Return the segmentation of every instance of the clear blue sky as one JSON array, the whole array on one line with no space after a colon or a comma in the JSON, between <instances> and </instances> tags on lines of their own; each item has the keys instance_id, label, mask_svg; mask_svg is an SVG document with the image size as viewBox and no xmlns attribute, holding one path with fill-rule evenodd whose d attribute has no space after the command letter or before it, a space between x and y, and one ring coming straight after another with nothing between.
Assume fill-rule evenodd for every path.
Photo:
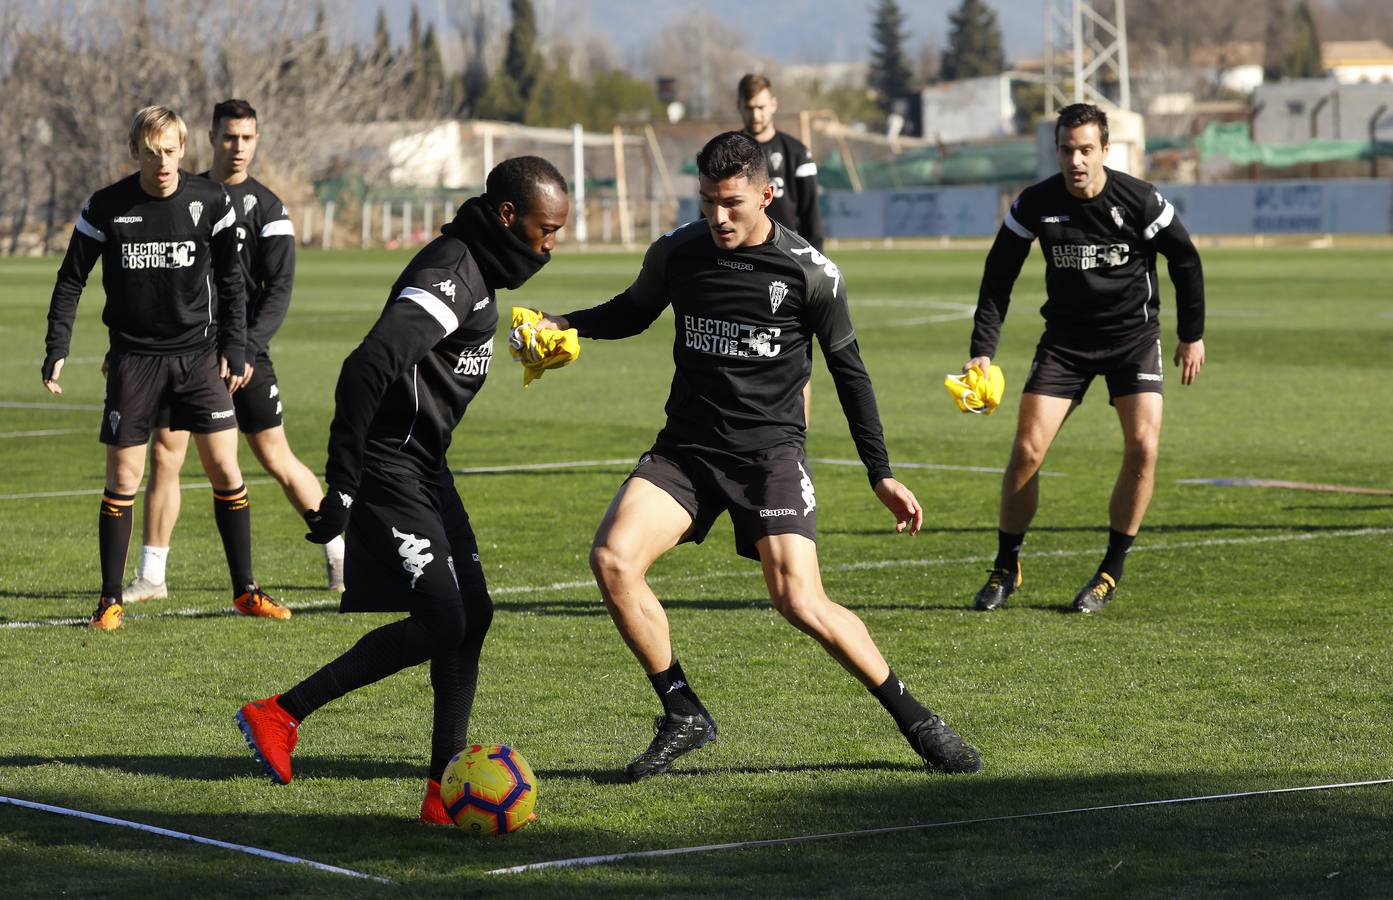
<instances>
[{"instance_id":1,"label":"clear blue sky","mask_svg":"<svg viewBox=\"0 0 1393 900\"><path fill-rule=\"evenodd\" d=\"M748 32L751 49L781 63L849 61L865 59L869 43L871 12L875 0L782 0L776 3L752 3L747 0L701 0L701 7ZM534 0L539 10L551 3L553 9L564 9L567 20L586 22L594 32L605 35L623 59L643 47L650 37L692 6L691 0ZM1009 59L1040 55L1043 47L1043 19L1046 0L986 0L997 11ZM901 0L900 7L907 15L911 53L926 39L942 47L946 40L949 12L959 5L959 0ZM394 40L404 36L411 3L376 0L351 0L355 13L354 32L363 37L370 35L379 5L386 9ZM446 0L418 0L422 15L429 20L443 17ZM506 0L496 0L498 7L506 11Z\"/></svg>"}]
</instances>

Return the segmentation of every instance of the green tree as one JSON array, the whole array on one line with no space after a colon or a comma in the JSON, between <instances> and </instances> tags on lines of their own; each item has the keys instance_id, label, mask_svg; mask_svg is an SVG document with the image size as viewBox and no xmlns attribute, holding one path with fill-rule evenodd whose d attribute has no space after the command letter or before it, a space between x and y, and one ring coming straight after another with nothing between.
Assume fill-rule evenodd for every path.
<instances>
[{"instance_id":1,"label":"green tree","mask_svg":"<svg viewBox=\"0 0 1393 900\"><path fill-rule=\"evenodd\" d=\"M950 30L947 47L942 58L940 77L945 81L999 74L1006 68L1001 29L995 13L983 0L962 0L961 5L949 16Z\"/></svg>"},{"instance_id":2,"label":"green tree","mask_svg":"<svg viewBox=\"0 0 1393 900\"><path fill-rule=\"evenodd\" d=\"M911 67L905 48L905 19L904 14L895 0L880 0L875 11L872 26L872 52L868 77L868 85L877 95L877 104L882 111L888 112L894 99L908 92L911 87Z\"/></svg>"},{"instance_id":3,"label":"green tree","mask_svg":"<svg viewBox=\"0 0 1393 900\"><path fill-rule=\"evenodd\" d=\"M1274 0L1270 3L1265 46L1264 75L1267 80L1274 81L1289 78L1310 78L1323 76L1324 69L1316 26L1307 0Z\"/></svg>"},{"instance_id":4,"label":"green tree","mask_svg":"<svg viewBox=\"0 0 1393 900\"><path fill-rule=\"evenodd\" d=\"M511 0L510 5L512 17L503 69L511 80L521 101L521 105L524 109L537 84L542 68L542 63L537 48L537 26L535 13L531 0Z\"/></svg>"},{"instance_id":5,"label":"green tree","mask_svg":"<svg viewBox=\"0 0 1393 900\"><path fill-rule=\"evenodd\" d=\"M386 65L393 57L390 35L384 8L379 7L376 18L373 42L372 61L380 65Z\"/></svg>"}]
</instances>

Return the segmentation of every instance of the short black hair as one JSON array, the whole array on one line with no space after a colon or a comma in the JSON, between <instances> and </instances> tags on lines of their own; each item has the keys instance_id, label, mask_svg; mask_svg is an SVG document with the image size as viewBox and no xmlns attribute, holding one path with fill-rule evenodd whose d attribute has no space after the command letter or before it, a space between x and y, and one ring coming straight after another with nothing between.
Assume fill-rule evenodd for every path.
<instances>
[{"instance_id":1,"label":"short black hair","mask_svg":"<svg viewBox=\"0 0 1393 900\"><path fill-rule=\"evenodd\" d=\"M215 131L219 121L225 119L232 120L249 118L254 120L258 119L255 109L244 99L228 99L218 103L213 107L211 123L210 127Z\"/></svg>"},{"instance_id":2,"label":"short black hair","mask_svg":"<svg viewBox=\"0 0 1393 900\"><path fill-rule=\"evenodd\" d=\"M717 181L743 176L747 177L752 185L762 186L768 182L768 165L757 141L743 131L727 131L711 139L696 156L697 167L700 175L712 181Z\"/></svg>"},{"instance_id":3,"label":"short black hair","mask_svg":"<svg viewBox=\"0 0 1393 900\"><path fill-rule=\"evenodd\" d=\"M484 198L486 202L496 210L505 201L511 202L520 214L528 212L537 198L543 184L552 184L564 195L568 194L566 180L551 162L538 156L520 156L508 159L495 166L487 175Z\"/></svg>"},{"instance_id":4,"label":"short black hair","mask_svg":"<svg viewBox=\"0 0 1393 900\"><path fill-rule=\"evenodd\" d=\"M1055 141L1058 146L1060 128L1073 129L1089 124L1095 124L1099 128L1101 145L1106 146L1109 142L1108 121L1106 113L1096 105L1085 103L1075 103L1060 109L1055 128Z\"/></svg>"}]
</instances>

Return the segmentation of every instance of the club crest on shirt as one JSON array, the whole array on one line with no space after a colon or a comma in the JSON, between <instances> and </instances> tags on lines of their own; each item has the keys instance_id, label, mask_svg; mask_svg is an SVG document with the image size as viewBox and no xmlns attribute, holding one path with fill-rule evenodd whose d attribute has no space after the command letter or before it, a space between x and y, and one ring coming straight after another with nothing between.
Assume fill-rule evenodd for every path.
<instances>
[{"instance_id":1,"label":"club crest on shirt","mask_svg":"<svg viewBox=\"0 0 1393 900\"><path fill-rule=\"evenodd\" d=\"M784 282L775 280L769 286L769 295L771 306L771 312L776 312L788 293L788 285Z\"/></svg>"},{"instance_id":2,"label":"club crest on shirt","mask_svg":"<svg viewBox=\"0 0 1393 900\"><path fill-rule=\"evenodd\" d=\"M777 169L782 167L784 157L781 151L772 151L769 157L769 161L772 168Z\"/></svg>"},{"instance_id":3,"label":"club crest on shirt","mask_svg":"<svg viewBox=\"0 0 1393 900\"><path fill-rule=\"evenodd\" d=\"M242 203L244 211L244 215L249 215L252 210L257 204L257 198L251 194L247 194L242 199Z\"/></svg>"},{"instance_id":4,"label":"club crest on shirt","mask_svg":"<svg viewBox=\"0 0 1393 900\"><path fill-rule=\"evenodd\" d=\"M1112 206L1110 209L1111 216L1117 227L1121 227L1123 225L1124 217L1124 212L1122 208L1118 206Z\"/></svg>"},{"instance_id":5,"label":"club crest on shirt","mask_svg":"<svg viewBox=\"0 0 1393 900\"><path fill-rule=\"evenodd\" d=\"M188 210L194 224L198 224L205 204L196 200L189 203Z\"/></svg>"}]
</instances>

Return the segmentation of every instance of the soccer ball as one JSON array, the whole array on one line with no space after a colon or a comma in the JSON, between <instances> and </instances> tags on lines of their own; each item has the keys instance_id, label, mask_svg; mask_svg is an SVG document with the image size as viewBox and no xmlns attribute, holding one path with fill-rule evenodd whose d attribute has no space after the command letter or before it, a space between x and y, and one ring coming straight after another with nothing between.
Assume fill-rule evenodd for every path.
<instances>
[{"instance_id":1,"label":"soccer ball","mask_svg":"<svg viewBox=\"0 0 1393 900\"><path fill-rule=\"evenodd\" d=\"M506 745L474 745L457 754L449 761L441 778L441 798L448 814L458 827L471 834L487 835L514 832L532 819L537 797L537 782L530 766L520 754Z\"/></svg>"}]
</instances>

